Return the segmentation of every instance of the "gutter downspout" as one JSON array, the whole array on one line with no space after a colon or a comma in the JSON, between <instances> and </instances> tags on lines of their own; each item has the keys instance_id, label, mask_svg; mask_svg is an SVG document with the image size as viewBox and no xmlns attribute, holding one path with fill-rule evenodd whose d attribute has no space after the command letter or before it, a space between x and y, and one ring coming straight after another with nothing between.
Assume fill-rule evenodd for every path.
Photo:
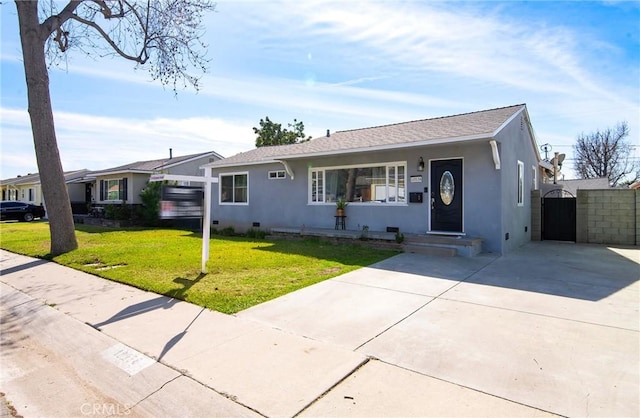
<instances>
[{"instance_id":1,"label":"gutter downspout","mask_svg":"<svg viewBox=\"0 0 640 418\"><path fill-rule=\"evenodd\" d=\"M492 150L493 162L494 160L495 168L496 170L500 170L501 166L499 153L496 141L494 140L490 140L489 142Z\"/></svg>"}]
</instances>

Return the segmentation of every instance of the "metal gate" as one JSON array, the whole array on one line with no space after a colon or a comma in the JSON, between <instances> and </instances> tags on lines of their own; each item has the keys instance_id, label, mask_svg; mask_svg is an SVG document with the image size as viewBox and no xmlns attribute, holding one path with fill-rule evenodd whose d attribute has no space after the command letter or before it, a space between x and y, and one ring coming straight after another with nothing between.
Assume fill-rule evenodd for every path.
<instances>
[{"instance_id":1,"label":"metal gate","mask_svg":"<svg viewBox=\"0 0 640 418\"><path fill-rule=\"evenodd\" d=\"M569 192L562 189L554 189L545 194L542 199L542 240L576 241L576 198Z\"/></svg>"}]
</instances>

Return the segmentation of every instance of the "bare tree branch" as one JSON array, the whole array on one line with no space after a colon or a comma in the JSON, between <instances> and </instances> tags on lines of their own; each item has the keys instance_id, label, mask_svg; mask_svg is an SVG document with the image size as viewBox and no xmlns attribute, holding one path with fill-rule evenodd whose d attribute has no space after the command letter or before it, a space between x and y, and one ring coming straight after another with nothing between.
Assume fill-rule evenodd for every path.
<instances>
[{"instance_id":1,"label":"bare tree branch","mask_svg":"<svg viewBox=\"0 0 640 418\"><path fill-rule=\"evenodd\" d=\"M632 147L626 140L629 130L627 122L621 122L614 128L608 128L602 131L598 130L590 134L581 134L574 145L575 159L575 170L580 178L592 178L607 177L611 185L615 187L629 174L636 176L631 180L637 180L639 167L638 162L631 159Z\"/></svg>"},{"instance_id":2,"label":"bare tree branch","mask_svg":"<svg viewBox=\"0 0 640 418\"><path fill-rule=\"evenodd\" d=\"M128 60L134 61L142 64L146 63L148 57L143 57L145 48L143 48L141 53L137 56L130 55L124 52L111 38L102 28L99 24L82 18L76 15L72 15L72 19L81 23L96 30L118 55Z\"/></svg>"}]
</instances>

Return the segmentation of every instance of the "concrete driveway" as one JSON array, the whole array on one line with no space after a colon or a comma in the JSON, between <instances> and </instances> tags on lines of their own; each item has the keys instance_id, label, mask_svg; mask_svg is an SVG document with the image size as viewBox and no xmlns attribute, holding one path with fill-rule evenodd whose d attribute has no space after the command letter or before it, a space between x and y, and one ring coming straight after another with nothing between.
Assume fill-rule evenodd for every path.
<instances>
[{"instance_id":1,"label":"concrete driveway","mask_svg":"<svg viewBox=\"0 0 640 418\"><path fill-rule=\"evenodd\" d=\"M373 358L301 413L312 416L374 416L383 411L394 411L394 415L445 415L449 416L536 415L635 417L640 415L639 338L640 250L576 244L543 242L531 243L504 257L483 255L473 258L447 258L410 254L402 254L377 264L304 289L239 313L237 317L255 320L293 334L338 345Z\"/></svg>"},{"instance_id":2,"label":"concrete driveway","mask_svg":"<svg viewBox=\"0 0 640 418\"><path fill-rule=\"evenodd\" d=\"M310 287L231 316L110 281L46 261L0 251L0 388L22 416L121 416L142 417L265 416L458 417L575 416L639 417L639 250L544 242L532 243L504 257L447 258L405 254Z\"/></svg>"}]
</instances>

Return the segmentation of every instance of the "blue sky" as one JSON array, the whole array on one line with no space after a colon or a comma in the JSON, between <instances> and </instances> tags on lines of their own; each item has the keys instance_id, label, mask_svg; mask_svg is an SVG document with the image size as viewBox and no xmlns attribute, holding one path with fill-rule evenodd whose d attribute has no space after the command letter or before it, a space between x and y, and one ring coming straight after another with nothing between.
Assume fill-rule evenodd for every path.
<instances>
[{"instance_id":1,"label":"blue sky","mask_svg":"<svg viewBox=\"0 0 640 418\"><path fill-rule=\"evenodd\" d=\"M174 156L213 150L226 157L254 148L255 136L252 130L264 116L285 125L295 118L304 122L306 134L316 137L327 132L414 120L526 103L539 144L551 143L554 151L566 153L565 178L572 178L572 147L578 134L614 126L619 121L629 122L631 142L640 146L640 1L591 2L579 1L550 2L346 1L219 1L215 12L207 15L205 39L211 66L201 80L201 91L181 90L176 97L171 89L151 80L146 70L121 59L87 57L75 52L49 73L59 147L64 169L102 169L139 160L165 158L172 147ZM1 26L1 179L37 171L26 106L26 92L14 2L0 4Z\"/></svg>"}]
</instances>

